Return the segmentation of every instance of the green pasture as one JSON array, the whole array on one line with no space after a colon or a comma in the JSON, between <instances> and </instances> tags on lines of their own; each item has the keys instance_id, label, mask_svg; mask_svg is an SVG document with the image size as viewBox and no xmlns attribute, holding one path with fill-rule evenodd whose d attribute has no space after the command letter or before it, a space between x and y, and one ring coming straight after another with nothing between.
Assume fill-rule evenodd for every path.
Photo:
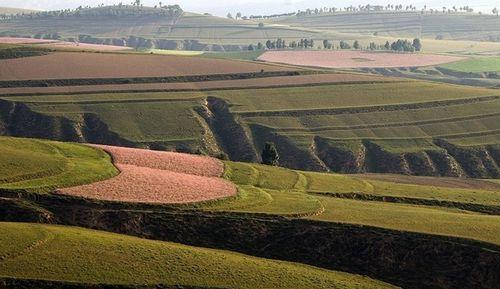
<instances>
[{"instance_id":1,"label":"green pasture","mask_svg":"<svg viewBox=\"0 0 500 289\"><path fill-rule=\"evenodd\" d=\"M441 67L461 72L481 73L484 72L500 72L500 57L476 57L468 59L462 61L441 65Z\"/></svg>"},{"instance_id":2,"label":"green pasture","mask_svg":"<svg viewBox=\"0 0 500 289\"><path fill-rule=\"evenodd\" d=\"M16 223L0 223L0 255L3 259L0 265L0 276L4 277L78 282L94 284L120 284L135 285L154 284L193 286L204 286L228 288L316 288L395 288L388 284L361 276L340 272L325 270L289 262L268 260L225 251L193 247L173 243L147 240L128 236L70 227Z\"/></svg>"},{"instance_id":3,"label":"green pasture","mask_svg":"<svg viewBox=\"0 0 500 289\"><path fill-rule=\"evenodd\" d=\"M37 192L47 192L56 188L74 186L93 182L109 178L118 174L118 170L112 165L109 155L98 149L78 144L5 137L0 137L0 146L2 153L0 157L0 188L7 189L20 189Z\"/></svg>"}]
</instances>

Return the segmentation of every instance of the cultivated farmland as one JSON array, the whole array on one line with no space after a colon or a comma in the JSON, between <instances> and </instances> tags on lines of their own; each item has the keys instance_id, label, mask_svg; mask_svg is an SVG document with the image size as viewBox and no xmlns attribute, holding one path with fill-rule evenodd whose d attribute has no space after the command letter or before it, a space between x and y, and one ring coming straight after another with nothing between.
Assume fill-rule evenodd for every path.
<instances>
[{"instance_id":1,"label":"cultivated farmland","mask_svg":"<svg viewBox=\"0 0 500 289\"><path fill-rule=\"evenodd\" d=\"M86 53L56 52L48 55L26 59L14 59L0 60L0 80L7 80L66 79L94 78L164 77L169 76L202 75L260 72L261 70L268 71L283 71L287 68L262 64L238 62L227 60L219 60L204 58L183 57L164 55L134 55Z\"/></svg>"},{"instance_id":2,"label":"cultivated farmland","mask_svg":"<svg viewBox=\"0 0 500 289\"><path fill-rule=\"evenodd\" d=\"M249 230L255 233L258 226L262 229L252 242L263 242L261 254L278 254L291 261L306 261L310 264L322 264L328 268L339 268L333 263L316 263L315 259L338 251L328 246L315 253L316 247L300 246L306 252L290 256L286 241L268 252L265 239L272 236L283 222L288 222L288 230L300 230L299 224L309 225L320 230L309 230L305 240L300 232L296 242L340 242L343 252L349 254L358 247L346 244L353 238L370 238L390 246L403 246L417 240L439 244L450 244L445 238L453 238L451 244L460 244L460 248L442 248L460 256L475 248L492 248L482 258L495 258L494 251L500 242L498 238L498 186L486 181L481 189L452 187L449 180L431 179L408 179L409 184L373 180L369 177L306 172L246 163L224 162L224 177L238 188L238 195L213 202L190 204L184 202L201 201L200 196L209 196L212 188L219 194L224 190L213 183L196 180L210 178L163 170L159 168L210 175L219 175L221 166L216 160L188 155L146 151L105 146L101 147L112 153L121 174L108 180L120 180L115 182L104 181L69 189L62 188L58 192L30 190L28 195L21 183L17 184L13 193L31 199L0 198L0 204L5 207L8 221L13 212L22 212L23 220L57 220L63 222L76 222L71 216L83 212L93 214L91 223L82 220L75 224L119 232L129 232L148 224L148 235L141 236L163 240L182 240L196 236L195 244L209 245L215 233L217 240L228 240L237 251L252 253L241 245L240 236ZM27 230L0 225L1 237L21 240L15 243L4 242L0 272L5 277L50 279L59 281L96 282L118 284L130 284L130 275L121 275L122 271L96 276L97 272L108 272L106 268L117 268L112 264L117 256L121 256L120 263L129 264L124 258L134 258L134 268L141 268L157 267L153 257L142 258L140 242L168 246L178 245L137 239L76 229L74 236L67 227L38 227ZM141 283L154 284L161 282L176 284L199 284L191 279L182 279L184 263L193 261L193 253L188 253L189 259L175 258L180 270L175 279L160 280L158 275L141 274ZM78 271L81 272L81 261L92 255L91 267L82 274L74 275L72 259L59 259L55 253L76 254L72 249L79 248L78 253ZM354 273L365 260L350 257L340 260L343 270ZM430 276L429 285L438 281L433 276L449 276L449 271L422 270L416 277ZM391 252L411 257L406 266L410 266L421 257L417 249ZM208 268L221 268L231 257L225 256L223 261L213 257L205 259L218 265L207 264ZM34 172L44 167L53 168L56 164L23 162ZM404 272L391 279L395 284L412 284ZM46 260L45 254L50 254L53 264L41 270L37 260ZM169 198L150 189L155 182L160 190L172 189ZM298 284L309 277L296 274L290 282ZM365 268L371 277L384 276L385 273ZM233 222L231 226L216 225L225 214L231 215L222 222ZM366 248L367 252L380 259L379 249ZM202 282L211 282L214 273L200 276ZM134 255L128 253L126 242L134 242ZM185 184L196 185L196 191L190 188L192 195L186 193ZM76 199L64 194L76 190L74 195L92 199ZM120 254L116 254L111 244L120 244ZM346 288L355 282L371 282L347 279ZM474 278L466 277L456 282L473 282ZM121 226L122 222L134 222L133 227ZM37 140L22 140L29 144L38 144ZM86 206L95 207L95 211L83 211ZM223 268L225 279L233 277ZM200 237L200 230L212 232ZM445 260L447 268L456 268L452 264ZM66 167L59 175L63 175L72 168ZM139 267L136 258L146 261ZM277 269L266 268L269 275ZM204 266L205 262L195 262L196 266ZM135 176L129 172L135 169L139 170ZM240 279L247 274L242 271L238 275ZM174 255L175 246L167 250ZM170 264L167 260L161 259L162 264ZM316 282L313 288L323 288ZM31 235L12 235L24 232ZM179 225L188 230L177 230ZM148 247L149 255L155 250ZM178 267L169 266L171 272ZM93 252L94 248L99 248L99 253ZM10 264L14 257L16 266ZM9 196L3 189L2 196ZM110 186L98 186L107 182ZM55 186L67 186L64 182ZM156 207L155 202L165 204ZM126 206L124 211L118 210L122 206ZM459 184L466 181L454 180ZM443 258L438 252L436 258ZM251 217L258 212L259 217ZM61 244L73 244L66 247ZM92 148L87 149L102 152Z\"/></svg>"},{"instance_id":3,"label":"cultivated farmland","mask_svg":"<svg viewBox=\"0 0 500 289\"><path fill-rule=\"evenodd\" d=\"M111 93L72 95L11 96L3 98L6 106L22 102L6 127L15 128L21 119L41 116L44 121L10 131L20 136L50 135L51 138L141 147L158 147L184 152L203 152L215 156L225 152L232 160L259 161L258 153L266 141L275 142L281 155L281 165L296 169L355 173L364 172L383 172L426 175L493 177L499 173L495 163L498 140L498 96L496 90L403 80L399 81L356 83L357 75L335 75L321 74L288 77L316 79L346 77L347 82L290 87L250 88L176 92ZM257 83L262 79L228 80L227 85L232 85L231 81ZM96 132L94 123L106 124L105 129ZM273 83L274 77L262 78L263 83ZM229 138L224 135L230 131L236 135ZM371 79L360 75L359 79ZM78 133L83 129L87 134ZM59 126L67 128L60 131Z\"/></svg>"},{"instance_id":4,"label":"cultivated farmland","mask_svg":"<svg viewBox=\"0 0 500 289\"><path fill-rule=\"evenodd\" d=\"M99 182L60 190L59 192L63 194L92 198L101 200L142 203L187 203L205 201L234 196L237 192L234 185L219 178L222 174L223 164L217 160L199 156L197 157L189 155L164 152L152 152L143 150L103 146L102 148L111 154L115 164L120 171L119 175L113 178Z\"/></svg>"},{"instance_id":5,"label":"cultivated farmland","mask_svg":"<svg viewBox=\"0 0 500 289\"><path fill-rule=\"evenodd\" d=\"M0 289L38 288L43 289L252 289L257 288L326 289L403 288L407 289L498 288L500 273L500 100L497 56L500 52L498 9L477 13L470 7L416 7L412 5L325 7L278 15L248 15L249 11L220 17L183 11L180 6L161 2L153 8L135 3L40 12L17 15L0 15ZM413 53L392 53L388 50L417 51Z\"/></svg>"},{"instance_id":6,"label":"cultivated farmland","mask_svg":"<svg viewBox=\"0 0 500 289\"><path fill-rule=\"evenodd\" d=\"M259 60L263 61L314 67L331 68L380 68L403 67L416 67L436 65L461 60L464 58L459 57L438 55L424 54L385 53L381 52L377 53L349 51L269 51L258 57Z\"/></svg>"},{"instance_id":7,"label":"cultivated farmland","mask_svg":"<svg viewBox=\"0 0 500 289\"><path fill-rule=\"evenodd\" d=\"M199 91L229 89L244 88L262 88L277 87L306 86L349 83L371 83L396 81L392 78L375 76L363 74L335 73L328 73L301 75L294 75L295 73L289 76L280 76L258 77L246 79L200 81L194 82L148 83L95 85L61 86L39 87L12 87L0 88L0 95L58 94L87 93L105 92L156 91ZM105 81L105 79L97 79L96 82ZM4 82L6 86L10 86L8 82ZM54 96L52 100L61 98Z\"/></svg>"}]
</instances>

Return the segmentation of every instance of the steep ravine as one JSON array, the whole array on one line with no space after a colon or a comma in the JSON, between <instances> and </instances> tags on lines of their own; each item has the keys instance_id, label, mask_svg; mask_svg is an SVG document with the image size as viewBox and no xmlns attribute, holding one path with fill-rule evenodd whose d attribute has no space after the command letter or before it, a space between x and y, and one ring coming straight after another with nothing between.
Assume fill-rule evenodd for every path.
<instances>
[{"instance_id":1,"label":"steep ravine","mask_svg":"<svg viewBox=\"0 0 500 289\"><path fill-rule=\"evenodd\" d=\"M103 122L99 118L96 114L86 113L82 114L79 120L72 120L59 116L48 115L36 112L30 109L26 104L15 102L0 100L0 135L6 135L20 137L38 138L62 141L82 142L108 144L127 146L135 146L133 142L126 140L110 130L108 126Z\"/></svg>"},{"instance_id":2,"label":"steep ravine","mask_svg":"<svg viewBox=\"0 0 500 289\"><path fill-rule=\"evenodd\" d=\"M33 111L25 104L0 99L0 135L40 138L55 140L93 143L145 148L175 150L194 153L199 151L215 156L225 155L232 161L260 162L260 153L266 141L275 143L280 155L280 165L286 168L316 171L331 171L341 173L360 173L364 172L404 174L409 175L487 178L500 178L500 145L466 146L459 146L446 140L436 139L429 143L431 149L414 150L407 152L399 152L389 151L376 141L369 140L333 141L318 136L305 138L297 141L275 131L268 127L256 124L243 124L230 110L230 104L224 100L216 97L208 97L205 104L195 110L204 131L200 140L197 144L183 143L172 144L156 143L139 143L128 140L110 130L107 124L101 120L97 114L85 113L70 119L59 116L40 113Z\"/></svg>"},{"instance_id":3,"label":"steep ravine","mask_svg":"<svg viewBox=\"0 0 500 289\"><path fill-rule=\"evenodd\" d=\"M206 104L203 109L199 109L198 112L208 124L214 135L218 144L231 160L249 162L257 162L259 159L257 152L251 142L245 129L234 117L234 115L229 112L229 104L224 100L214 97L208 97L206 100Z\"/></svg>"},{"instance_id":4,"label":"steep ravine","mask_svg":"<svg viewBox=\"0 0 500 289\"><path fill-rule=\"evenodd\" d=\"M466 177L487 178L498 178L500 174L498 165L499 151L495 145L485 146L461 147L442 140L435 140L436 149L396 153L387 150L375 142L368 140L345 142L332 142L319 137L315 138L318 157L328 166L331 171L342 173L360 173L364 172L385 173L391 173L424 176Z\"/></svg>"}]
</instances>

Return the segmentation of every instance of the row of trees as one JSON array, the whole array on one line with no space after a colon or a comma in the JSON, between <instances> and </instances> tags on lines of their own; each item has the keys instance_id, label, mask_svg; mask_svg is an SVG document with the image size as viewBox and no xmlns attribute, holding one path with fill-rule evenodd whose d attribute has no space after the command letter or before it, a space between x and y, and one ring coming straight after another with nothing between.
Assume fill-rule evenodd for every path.
<instances>
[{"instance_id":1,"label":"row of trees","mask_svg":"<svg viewBox=\"0 0 500 289\"><path fill-rule=\"evenodd\" d=\"M248 46L248 50L252 51L257 50L261 50L268 49L266 50L281 49L301 49L314 48L315 42L314 40L305 38L298 41L292 41L288 44L282 37L275 40L267 40L264 45L261 41L256 45L252 44ZM418 52L422 50L422 44L419 38L416 38L412 41L400 39L391 43L388 40L385 44L381 45L372 42L365 48L369 50L391 50L397 52ZM341 40L336 46L333 41L325 39L322 43L322 47L318 48L329 49L363 49L358 39L351 43Z\"/></svg>"},{"instance_id":2,"label":"row of trees","mask_svg":"<svg viewBox=\"0 0 500 289\"><path fill-rule=\"evenodd\" d=\"M107 6L103 4L96 6L98 7L80 6L75 9L69 9L50 11L40 11L28 13L21 13L9 15L5 14L0 14L0 20L30 19L51 18L82 17L82 16L89 17L131 16L138 15L136 16L152 15L170 17L177 17L182 15L183 11L179 5L165 5L161 2L152 9L144 7L140 0L136 0L127 5L122 2L115 5Z\"/></svg>"},{"instance_id":3,"label":"row of trees","mask_svg":"<svg viewBox=\"0 0 500 289\"><path fill-rule=\"evenodd\" d=\"M245 20L250 19L265 19L288 16L298 16L296 17L311 15L334 14L338 12L359 12L382 11L394 11L398 12L403 11L417 11L418 9L416 5L389 4L385 5L372 5L368 4L364 5L341 7L325 7L302 10L299 10L295 12L269 15L260 15L242 16L241 12L237 12L235 19L241 19ZM430 8L429 10L426 4L420 10L422 14L427 12L432 14L439 13L455 13L459 12L466 13L471 13L475 11L471 6L456 6L448 7L444 6L440 8ZM498 15L500 11L496 8L492 10L492 14ZM228 18L233 18L232 14L228 13Z\"/></svg>"},{"instance_id":4,"label":"row of trees","mask_svg":"<svg viewBox=\"0 0 500 289\"><path fill-rule=\"evenodd\" d=\"M305 38L298 40L300 41L295 41L295 40L288 43L284 39L280 38L279 38L275 40L267 40L264 45L261 41L257 45L251 44L248 46L248 50L252 51L255 50L262 50L266 49L270 50L277 49L285 49L289 48L293 49L298 48L304 49L309 48L314 48L315 42L313 39L309 39Z\"/></svg>"}]
</instances>

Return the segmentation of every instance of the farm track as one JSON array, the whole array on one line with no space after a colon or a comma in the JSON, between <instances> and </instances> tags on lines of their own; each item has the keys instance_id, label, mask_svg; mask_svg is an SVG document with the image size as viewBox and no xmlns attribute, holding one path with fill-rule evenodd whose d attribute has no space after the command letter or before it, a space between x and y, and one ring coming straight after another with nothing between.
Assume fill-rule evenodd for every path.
<instances>
[{"instance_id":1,"label":"farm track","mask_svg":"<svg viewBox=\"0 0 500 289\"><path fill-rule=\"evenodd\" d=\"M50 242L54 239L54 235L47 231L44 231L44 236L40 239L39 239L20 251L16 252L11 252L2 256L0 256L0 262L4 262L13 260L24 255L26 255Z\"/></svg>"},{"instance_id":2,"label":"farm track","mask_svg":"<svg viewBox=\"0 0 500 289\"><path fill-rule=\"evenodd\" d=\"M428 108L464 104L483 102L500 99L500 95L495 95L491 96L484 96L468 98L463 98L447 100L442 100L423 102L396 104L375 105L371 106L345 107L338 108L316 109L290 110L278 110L256 111L234 111L234 113L242 117L275 116L292 116L296 117L312 115L326 115L345 114L389 111L408 110Z\"/></svg>"}]
</instances>

